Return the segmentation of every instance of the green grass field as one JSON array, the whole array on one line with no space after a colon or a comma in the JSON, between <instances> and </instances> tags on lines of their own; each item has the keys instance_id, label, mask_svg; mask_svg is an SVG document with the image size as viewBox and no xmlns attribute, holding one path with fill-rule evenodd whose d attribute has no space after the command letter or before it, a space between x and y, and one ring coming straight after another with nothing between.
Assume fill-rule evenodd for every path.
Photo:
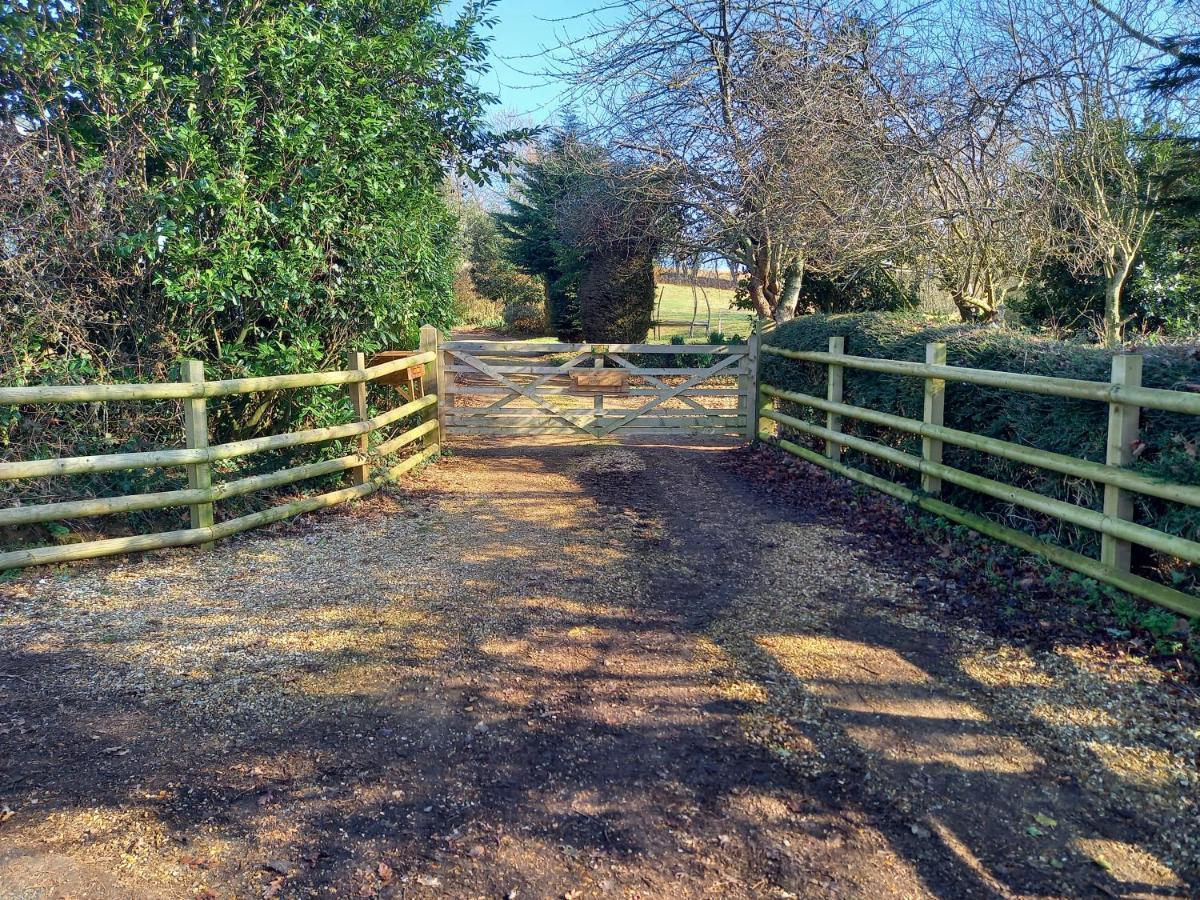
<instances>
[{"instance_id":1,"label":"green grass field","mask_svg":"<svg viewBox=\"0 0 1200 900\"><path fill-rule=\"evenodd\" d=\"M663 322L692 322L695 303L695 325L689 329L687 324L662 325L659 329L652 329L650 337L651 342L667 342L672 335L680 334L690 338L689 342L704 342L709 331L720 330L726 335L737 335L748 338L752 328L753 316L749 311L730 309L734 294L732 290L708 288L695 288L695 300L692 288L678 285L660 284L657 288L662 301L656 301L656 318Z\"/></svg>"}]
</instances>

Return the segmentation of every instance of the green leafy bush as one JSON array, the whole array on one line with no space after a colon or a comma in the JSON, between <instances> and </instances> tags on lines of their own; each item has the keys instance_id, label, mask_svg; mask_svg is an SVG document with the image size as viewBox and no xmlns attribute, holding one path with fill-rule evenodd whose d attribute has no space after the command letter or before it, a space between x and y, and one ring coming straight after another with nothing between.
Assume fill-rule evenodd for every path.
<instances>
[{"instance_id":1,"label":"green leafy bush","mask_svg":"<svg viewBox=\"0 0 1200 900\"><path fill-rule=\"evenodd\" d=\"M1112 353L986 326L936 324L915 315L870 313L804 317L770 332L766 343L796 350L826 350L830 336L845 336L848 354L923 362L926 342L945 341L950 365L1099 381L1109 381ZM1108 411L1105 404L959 383L947 384L945 422L949 427L1099 462L1105 459ZM1200 484L1200 464L1197 460L1200 424L1196 417L1145 409L1137 469L1147 474L1189 484ZM943 453L946 464L1096 510L1102 507L1103 487L1067 476L947 445ZM948 501L1089 554L1097 553L1098 540L1095 533L948 485L943 490ZM923 381L915 378L849 369L845 370L844 402L920 420L923 412ZM1181 390L1200 382L1200 363L1192 349L1159 347L1145 349L1144 385ZM826 392L826 367L763 354L762 380L773 386L819 396ZM1136 499L1137 521L1195 540L1200 538L1200 510L1141 496ZM842 426L848 432L920 455L920 438L846 419ZM848 450L847 463L916 488L919 480L913 473ZM1135 567L1176 580L1191 576L1175 561L1158 559L1143 548L1135 548ZM824 425L824 414L784 403L786 413Z\"/></svg>"},{"instance_id":2,"label":"green leafy bush","mask_svg":"<svg viewBox=\"0 0 1200 900\"><path fill-rule=\"evenodd\" d=\"M337 0L321 4L17 3L0 15L0 71L6 72L0 139L5 178L0 190L4 245L0 258L0 383L25 384L167 380L180 356L204 359L210 379L341 367L347 350L414 347L422 323L453 324L457 221L444 191L447 168L475 180L502 166L507 138L483 124L489 97L476 87L487 49L480 35L490 4L470 4L458 20L448 20L431 0ZM169 403L9 409L0 424L4 457L18 458L171 446L179 443L178 407ZM348 408L336 391L231 398L211 410L212 437L218 441L346 419ZM153 470L72 482L70 486L18 485L24 498L157 488L163 475Z\"/></svg>"}]
</instances>

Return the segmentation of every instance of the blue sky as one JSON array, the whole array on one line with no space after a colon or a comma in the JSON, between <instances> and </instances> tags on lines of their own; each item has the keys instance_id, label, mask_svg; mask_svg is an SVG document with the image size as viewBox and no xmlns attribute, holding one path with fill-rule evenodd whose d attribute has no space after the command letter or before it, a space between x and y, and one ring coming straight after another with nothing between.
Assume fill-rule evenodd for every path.
<instances>
[{"instance_id":1,"label":"blue sky","mask_svg":"<svg viewBox=\"0 0 1200 900\"><path fill-rule=\"evenodd\" d=\"M538 72L548 67L546 61L539 57L545 49L556 46L563 35L587 33L587 21L555 21L587 13L601 5L601 0L500 0L492 13L500 20L491 34L492 71L482 79L481 86L501 99L497 110L511 111L528 117L537 124L552 118L561 105L562 87ZM450 0L446 8L446 15L454 15L464 6L464 0Z\"/></svg>"}]
</instances>

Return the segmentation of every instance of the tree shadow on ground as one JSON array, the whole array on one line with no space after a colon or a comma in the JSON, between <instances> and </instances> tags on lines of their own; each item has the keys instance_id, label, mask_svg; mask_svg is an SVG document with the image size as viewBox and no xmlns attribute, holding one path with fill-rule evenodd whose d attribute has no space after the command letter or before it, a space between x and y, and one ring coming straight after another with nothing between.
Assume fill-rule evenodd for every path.
<instances>
[{"instance_id":1,"label":"tree shadow on ground","mask_svg":"<svg viewBox=\"0 0 1200 900\"><path fill-rule=\"evenodd\" d=\"M337 888L364 895L700 895L1002 895L1014 893L1168 892L1166 877L1098 868L1070 848L1081 840L1145 848L1153 825L1110 813L1008 723L996 721L961 676L960 648L943 635L913 631L872 612L872 592L856 588L857 570L871 563L827 537L844 570L788 574L785 547L812 519L751 497L717 469L714 449L484 446L442 463L383 515L348 514L202 554L176 552L44 583L36 573L5 589L0 721L7 753L0 763L0 803L12 811L3 833L27 876L69 894L52 867L27 868L41 854L64 854L124 880L110 891L303 895ZM645 465L614 475L579 466L596 453L631 453ZM1036 813L1057 823L1028 835Z\"/></svg>"}]
</instances>

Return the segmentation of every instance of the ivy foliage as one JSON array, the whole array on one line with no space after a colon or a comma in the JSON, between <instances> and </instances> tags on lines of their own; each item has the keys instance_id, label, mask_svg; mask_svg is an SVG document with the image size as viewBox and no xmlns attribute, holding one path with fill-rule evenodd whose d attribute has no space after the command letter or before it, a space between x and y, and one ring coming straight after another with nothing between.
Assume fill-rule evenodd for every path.
<instances>
[{"instance_id":1,"label":"ivy foliage","mask_svg":"<svg viewBox=\"0 0 1200 900\"><path fill-rule=\"evenodd\" d=\"M946 342L949 365L1097 381L1110 380L1112 352L986 326L933 323L914 314L869 313L803 317L772 331L766 342L789 349L825 351L830 336L845 336L847 354L923 362L927 342ZM1097 462L1105 461L1108 411L1106 404L961 383L946 385L945 424L949 427ZM1135 469L1151 476L1188 484L1200 484L1200 430L1195 417L1144 409ZM1103 508L1103 486L947 444L944 449L945 464L1092 509ZM1099 551L1095 533L946 484L943 495L954 504L1091 555ZM845 403L921 420L923 413L923 379L846 368L844 375ZM1144 351L1143 383L1149 387L1185 390L1200 384L1200 364L1192 351L1159 346ZM826 367L763 354L762 382L781 388L825 397ZM1135 494L1136 520L1174 534L1200 540L1200 510ZM920 438L845 418L843 430L920 456ZM847 463L917 489L920 481L916 474L853 451L847 451ZM1135 564L1148 574L1153 568L1168 579L1182 580L1191 576L1175 561L1154 558L1149 552L1135 546ZM824 413L784 403L786 413L824 425Z\"/></svg>"}]
</instances>

